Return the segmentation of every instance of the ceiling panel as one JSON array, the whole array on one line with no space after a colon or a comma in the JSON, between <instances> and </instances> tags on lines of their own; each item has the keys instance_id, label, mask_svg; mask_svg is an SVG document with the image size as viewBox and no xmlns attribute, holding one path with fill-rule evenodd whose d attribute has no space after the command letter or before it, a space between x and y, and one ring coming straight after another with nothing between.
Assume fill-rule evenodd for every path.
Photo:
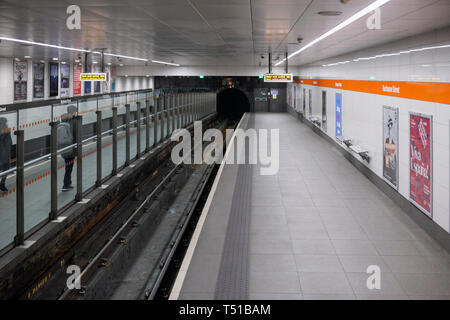
<instances>
[{"instance_id":1,"label":"ceiling panel","mask_svg":"<svg viewBox=\"0 0 450 320\"><path fill-rule=\"evenodd\" d=\"M286 51L292 53L368 5L375 0L352 0L346 5L337 0L0 0L0 36L29 40L80 48L105 48L109 52L150 59L173 61L189 65L203 64L236 65L257 64L261 61L260 55L272 51L275 56L283 57ZM364 48L450 25L450 0L392 0L382 8L382 30L367 30L364 17L291 60L290 65L301 64ZM70 52L38 47L27 47L3 41L0 45L0 56L17 56L32 55L37 59L49 59L56 55L63 59L72 59L78 55ZM71 31L66 28L66 7L71 4L80 5L82 12L82 30ZM325 10L343 11L338 17L321 16L316 13ZM136 65L140 63L133 60L122 59L122 63ZM302 44L297 43L298 36L303 38ZM117 59L107 58L114 63L118 63Z\"/></svg>"}]
</instances>

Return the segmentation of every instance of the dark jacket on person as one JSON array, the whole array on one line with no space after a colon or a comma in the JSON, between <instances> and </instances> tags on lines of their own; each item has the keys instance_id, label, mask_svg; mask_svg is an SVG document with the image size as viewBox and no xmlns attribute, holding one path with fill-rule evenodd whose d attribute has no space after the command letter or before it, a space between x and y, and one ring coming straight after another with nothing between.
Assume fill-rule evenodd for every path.
<instances>
[{"instance_id":1,"label":"dark jacket on person","mask_svg":"<svg viewBox=\"0 0 450 320\"><path fill-rule=\"evenodd\" d=\"M11 148L12 144L11 133L9 132L5 132L7 128L7 127L4 123L0 123L0 166L2 170L6 170L10 168L11 162Z\"/></svg>"},{"instance_id":2,"label":"dark jacket on person","mask_svg":"<svg viewBox=\"0 0 450 320\"><path fill-rule=\"evenodd\" d=\"M74 144L77 142L77 138L76 133L77 135L77 129L76 127L77 121L76 117L67 113L68 114L64 114L61 118L61 122L65 122L69 123L71 130L73 139L72 143ZM65 156L64 158L68 159L75 158L77 154L77 149L75 146L73 149L73 155L71 156Z\"/></svg>"}]
</instances>

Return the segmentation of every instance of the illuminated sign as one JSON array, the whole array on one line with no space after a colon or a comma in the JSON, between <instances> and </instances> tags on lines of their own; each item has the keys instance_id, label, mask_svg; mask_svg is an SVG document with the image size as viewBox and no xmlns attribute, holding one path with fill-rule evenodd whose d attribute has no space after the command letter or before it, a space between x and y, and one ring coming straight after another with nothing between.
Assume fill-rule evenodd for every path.
<instances>
[{"instance_id":1,"label":"illuminated sign","mask_svg":"<svg viewBox=\"0 0 450 320\"><path fill-rule=\"evenodd\" d=\"M293 82L293 75L291 74L268 74L264 75L264 82Z\"/></svg>"},{"instance_id":2,"label":"illuminated sign","mask_svg":"<svg viewBox=\"0 0 450 320\"><path fill-rule=\"evenodd\" d=\"M81 73L80 78L81 81L106 81L106 73Z\"/></svg>"}]
</instances>

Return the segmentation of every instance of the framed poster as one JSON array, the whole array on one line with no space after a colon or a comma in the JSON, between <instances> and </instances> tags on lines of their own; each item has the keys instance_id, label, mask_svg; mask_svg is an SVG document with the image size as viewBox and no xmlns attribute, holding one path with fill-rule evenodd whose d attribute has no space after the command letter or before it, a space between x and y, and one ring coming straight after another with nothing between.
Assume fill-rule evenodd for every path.
<instances>
[{"instance_id":1,"label":"framed poster","mask_svg":"<svg viewBox=\"0 0 450 320\"><path fill-rule=\"evenodd\" d=\"M312 116L312 91L310 88L309 93L309 115Z\"/></svg>"},{"instance_id":2,"label":"framed poster","mask_svg":"<svg viewBox=\"0 0 450 320\"><path fill-rule=\"evenodd\" d=\"M342 135L342 94L338 93L336 93L336 133L336 137L341 137Z\"/></svg>"},{"instance_id":3,"label":"framed poster","mask_svg":"<svg viewBox=\"0 0 450 320\"><path fill-rule=\"evenodd\" d=\"M96 93L100 93L100 90L101 86L100 81L94 81L94 92Z\"/></svg>"},{"instance_id":4,"label":"framed poster","mask_svg":"<svg viewBox=\"0 0 450 320\"><path fill-rule=\"evenodd\" d=\"M383 106L383 173L383 177L387 183L394 188L398 190L398 182L399 172L398 168L399 164L399 156L398 158L399 150L399 113L398 108L395 108L387 106Z\"/></svg>"},{"instance_id":5,"label":"framed poster","mask_svg":"<svg viewBox=\"0 0 450 320\"><path fill-rule=\"evenodd\" d=\"M324 91L322 91L322 128L326 133L327 131L327 97L327 93L324 89Z\"/></svg>"},{"instance_id":6,"label":"framed poster","mask_svg":"<svg viewBox=\"0 0 450 320\"><path fill-rule=\"evenodd\" d=\"M432 217L432 116L414 113L410 113L410 197L411 202L429 216Z\"/></svg>"},{"instance_id":7,"label":"framed poster","mask_svg":"<svg viewBox=\"0 0 450 320\"><path fill-rule=\"evenodd\" d=\"M28 67L28 63L25 61L14 61L14 99L15 101L26 100L27 98L27 87Z\"/></svg>"},{"instance_id":8,"label":"framed poster","mask_svg":"<svg viewBox=\"0 0 450 320\"><path fill-rule=\"evenodd\" d=\"M73 94L74 96L78 96L81 95L81 83L82 83L80 78L82 71L82 66L78 65L74 65L74 69L73 88Z\"/></svg>"},{"instance_id":9,"label":"framed poster","mask_svg":"<svg viewBox=\"0 0 450 320\"><path fill-rule=\"evenodd\" d=\"M68 97L70 94L70 66L67 64L61 64L60 68L61 74L61 97Z\"/></svg>"},{"instance_id":10,"label":"framed poster","mask_svg":"<svg viewBox=\"0 0 450 320\"><path fill-rule=\"evenodd\" d=\"M302 107L303 111L303 115L306 116L306 90L307 89L303 88L303 109Z\"/></svg>"},{"instance_id":11,"label":"framed poster","mask_svg":"<svg viewBox=\"0 0 450 320\"><path fill-rule=\"evenodd\" d=\"M44 97L44 76L45 64L43 63L34 63L33 66L33 98L36 99L43 99Z\"/></svg>"},{"instance_id":12,"label":"framed poster","mask_svg":"<svg viewBox=\"0 0 450 320\"><path fill-rule=\"evenodd\" d=\"M49 83L50 91L49 95L50 97L54 97L58 96L59 90L59 68L58 63L54 63L53 62L49 63Z\"/></svg>"},{"instance_id":13,"label":"framed poster","mask_svg":"<svg viewBox=\"0 0 450 320\"><path fill-rule=\"evenodd\" d=\"M91 92L91 81L84 81L84 94L90 94Z\"/></svg>"}]
</instances>

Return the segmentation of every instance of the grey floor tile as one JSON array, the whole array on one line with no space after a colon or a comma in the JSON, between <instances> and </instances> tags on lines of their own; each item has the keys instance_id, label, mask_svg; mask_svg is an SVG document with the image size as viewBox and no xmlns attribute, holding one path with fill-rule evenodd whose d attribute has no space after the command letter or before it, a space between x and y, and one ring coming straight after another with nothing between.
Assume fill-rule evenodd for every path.
<instances>
[{"instance_id":1,"label":"grey floor tile","mask_svg":"<svg viewBox=\"0 0 450 320\"><path fill-rule=\"evenodd\" d=\"M250 271L253 272L296 272L296 265L294 255L290 254L250 254Z\"/></svg>"},{"instance_id":2,"label":"grey floor tile","mask_svg":"<svg viewBox=\"0 0 450 320\"><path fill-rule=\"evenodd\" d=\"M295 254L308 255L332 255L336 254L333 246L330 240L326 239L311 239L301 240L297 239L292 241L293 246L293 250Z\"/></svg>"},{"instance_id":3,"label":"grey floor tile","mask_svg":"<svg viewBox=\"0 0 450 320\"><path fill-rule=\"evenodd\" d=\"M415 245L415 241L405 240L396 241L388 240L375 240L373 242L376 248L380 255L420 255L419 251Z\"/></svg>"},{"instance_id":4,"label":"grey floor tile","mask_svg":"<svg viewBox=\"0 0 450 320\"><path fill-rule=\"evenodd\" d=\"M295 254L295 260L297 267L298 272L329 272L327 273L334 272L344 272L343 268L337 256L335 255L301 255Z\"/></svg>"},{"instance_id":5,"label":"grey floor tile","mask_svg":"<svg viewBox=\"0 0 450 320\"><path fill-rule=\"evenodd\" d=\"M286 294L280 293L251 293L250 296L250 300L265 300L269 301L278 300L303 300L303 295L300 293L284 293Z\"/></svg>"},{"instance_id":6,"label":"grey floor tile","mask_svg":"<svg viewBox=\"0 0 450 320\"><path fill-rule=\"evenodd\" d=\"M326 226L326 229L329 235L330 239L346 239L361 240L365 240L368 238L366 234L362 228L358 226Z\"/></svg>"},{"instance_id":7,"label":"grey floor tile","mask_svg":"<svg viewBox=\"0 0 450 320\"><path fill-rule=\"evenodd\" d=\"M356 300L356 298L354 294L305 294L304 296L304 300Z\"/></svg>"},{"instance_id":8,"label":"grey floor tile","mask_svg":"<svg viewBox=\"0 0 450 320\"><path fill-rule=\"evenodd\" d=\"M323 224L315 222L310 222L308 223L294 224L290 223L289 225L290 235L293 240L302 239L329 239L328 234Z\"/></svg>"},{"instance_id":9,"label":"grey floor tile","mask_svg":"<svg viewBox=\"0 0 450 320\"><path fill-rule=\"evenodd\" d=\"M353 291L345 273L299 273L300 282L302 290L304 296L307 294L346 294L353 295Z\"/></svg>"},{"instance_id":10,"label":"grey floor tile","mask_svg":"<svg viewBox=\"0 0 450 320\"><path fill-rule=\"evenodd\" d=\"M214 292L208 293L199 293L185 292L181 292L178 298L178 300L214 300Z\"/></svg>"},{"instance_id":11,"label":"grey floor tile","mask_svg":"<svg viewBox=\"0 0 450 320\"><path fill-rule=\"evenodd\" d=\"M357 300L410 300L410 298L406 295L384 295L364 294L356 294L357 298Z\"/></svg>"},{"instance_id":12,"label":"grey floor tile","mask_svg":"<svg viewBox=\"0 0 450 320\"><path fill-rule=\"evenodd\" d=\"M273 233L275 234L252 235L250 242L250 252L253 254L292 254L293 252L291 238L287 235L280 235Z\"/></svg>"},{"instance_id":13,"label":"grey floor tile","mask_svg":"<svg viewBox=\"0 0 450 320\"><path fill-rule=\"evenodd\" d=\"M284 206L269 206L271 207L265 206L252 206L251 208L251 212L252 216L260 215L267 216L267 215L272 216L277 216L277 217L285 215L285 210Z\"/></svg>"},{"instance_id":14,"label":"grey floor tile","mask_svg":"<svg viewBox=\"0 0 450 320\"><path fill-rule=\"evenodd\" d=\"M251 272L250 277L250 294L259 293L301 293L300 284L298 278L297 272Z\"/></svg>"},{"instance_id":15,"label":"grey floor tile","mask_svg":"<svg viewBox=\"0 0 450 320\"><path fill-rule=\"evenodd\" d=\"M428 297L437 296L450 296L450 275L446 274L416 274L412 273L408 274L400 273L396 273L395 275L397 279L401 286L410 297L417 296L430 296Z\"/></svg>"},{"instance_id":16,"label":"grey floor tile","mask_svg":"<svg viewBox=\"0 0 450 320\"><path fill-rule=\"evenodd\" d=\"M445 273L449 274L450 270L448 266L444 265L440 260L433 259L433 257L425 256L383 256L384 260L388 266L393 272L404 273L420 273L424 274L431 273Z\"/></svg>"},{"instance_id":17,"label":"grey floor tile","mask_svg":"<svg viewBox=\"0 0 450 320\"><path fill-rule=\"evenodd\" d=\"M370 241L366 240L347 240L333 239L331 240L337 254L342 255L359 255L368 256L379 255L374 245Z\"/></svg>"},{"instance_id":18,"label":"grey floor tile","mask_svg":"<svg viewBox=\"0 0 450 320\"><path fill-rule=\"evenodd\" d=\"M339 258L344 268L345 272L350 272L363 273L367 272L367 267L374 265L380 267L382 273L385 272L390 272L390 270L386 263L384 262L383 257L374 255L374 256L349 255L339 255Z\"/></svg>"},{"instance_id":19,"label":"grey floor tile","mask_svg":"<svg viewBox=\"0 0 450 320\"><path fill-rule=\"evenodd\" d=\"M356 294L373 295L384 295L388 296L397 295L402 295L406 296L406 294L398 282L393 274L388 272L382 272L380 280L380 289L369 289L367 285L367 281L371 274L363 273L347 273L347 276L353 289Z\"/></svg>"}]
</instances>

